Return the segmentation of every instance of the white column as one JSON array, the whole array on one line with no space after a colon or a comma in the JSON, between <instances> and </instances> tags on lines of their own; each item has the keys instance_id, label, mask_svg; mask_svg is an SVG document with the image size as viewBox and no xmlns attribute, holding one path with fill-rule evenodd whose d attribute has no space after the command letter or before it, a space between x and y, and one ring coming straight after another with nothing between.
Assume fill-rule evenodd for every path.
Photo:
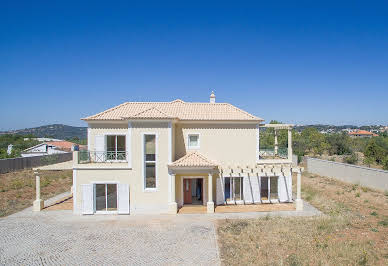
<instances>
[{"instance_id":1,"label":"white column","mask_svg":"<svg viewBox=\"0 0 388 266\"><path fill-rule=\"evenodd\" d=\"M79 162L79 151L73 151L73 166L78 164Z\"/></svg>"},{"instance_id":2,"label":"white column","mask_svg":"<svg viewBox=\"0 0 388 266\"><path fill-rule=\"evenodd\" d=\"M288 160L292 161L292 153L293 155L292 150L292 132L290 128L288 130Z\"/></svg>"},{"instance_id":3,"label":"white column","mask_svg":"<svg viewBox=\"0 0 388 266\"><path fill-rule=\"evenodd\" d=\"M208 196L207 209L207 213L214 213L214 209L213 194L213 176L214 175L210 174L208 176Z\"/></svg>"},{"instance_id":4,"label":"white column","mask_svg":"<svg viewBox=\"0 0 388 266\"><path fill-rule=\"evenodd\" d=\"M168 206L170 215L171 214L176 214L177 212L176 194L175 193L175 182L176 176L175 174L171 174L170 177L170 187L169 202Z\"/></svg>"},{"instance_id":5,"label":"white column","mask_svg":"<svg viewBox=\"0 0 388 266\"><path fill-rule=\"evenodd\" d=\"M278 155L278 144L277 131L278 130L274 129L275 140L274 141L274 154L277 155Z\"/></svg>"},{"instance_id":6,"label":"white column","mask_svg":"<svg viewBox=\"0 0 388 266\"><path fill-rule=\"evenodd\" d=\"M44 202L40 197L40 177L38 176L38 172L34 172L36 176L36 199L33 203L33 211L41 211L44 207Z\"/></svg>"},{"instance_id":7,"label":"white column","mask_svg":"<svg viewBox=\"0 0 388 266\"><path fill-rule=\"evenodd\" d=\"M297 191L296 206L296 210L303 210L303 202L301 198L301 170L298 170L297 175Z\"/></svg>"}]
</instances>

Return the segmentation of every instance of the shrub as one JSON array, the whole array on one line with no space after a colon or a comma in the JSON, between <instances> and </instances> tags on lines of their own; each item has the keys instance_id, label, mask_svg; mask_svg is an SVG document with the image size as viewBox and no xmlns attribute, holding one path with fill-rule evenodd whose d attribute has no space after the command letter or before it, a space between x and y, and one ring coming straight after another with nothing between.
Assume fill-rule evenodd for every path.
<instances>
[{"instance_id":1,"label":"shrub","mask_svg":"<svg viewBox=\"0 0 388 266\"><path fill-rule=\"evenodd\" d=\"M384 219L386 220L382 220L378 222L378 224L383 226L386 227L388 226L388 219Z\"/></svg>"},{"instance_id":2,"label":"shrub","mask_svg":"<svg viewBox=\"0 0 388 266\"><path fill-rule=\"evenodd\" d=\"M364 192L368 192L369 190L369 188L362 186L361 187L362 191Z\"/></svg>"},{"instance_id":3,"label":"shrub","mask_svg":"<svg viewBox=\"0 0 388 266\"><path fill-rule=\"evenodd\" d=\"M358 160L358 158L356 154L354 153L350 154L352 155L346 156L344 157L343 162L349 164L356 164Z\"/></svg>"},{"instance_id":4,"label":"shrub","mask_svg":"<svg viewBox=\"0 0 388 266\"><path fill-rule=\"evenodd\" d=\"M382 166L383 164L383 169L386 170L388 170L388 157L387 155L383 161Z\"/></svg>"}]
</instances>

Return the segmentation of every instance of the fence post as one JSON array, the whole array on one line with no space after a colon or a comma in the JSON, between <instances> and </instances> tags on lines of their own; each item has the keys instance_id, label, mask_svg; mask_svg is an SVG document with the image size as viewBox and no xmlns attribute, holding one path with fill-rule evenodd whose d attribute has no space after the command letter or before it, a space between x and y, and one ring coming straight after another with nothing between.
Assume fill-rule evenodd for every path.
<instances>
[{"instance_id":1,"label":"fence post","mask_svg":"<svg viewBox=\"0 0 388 266\"><path fill-rule=\"evenodd\" d=\"M303 200L301 198L301 174L302 170L300 168L297 172L297 191L296 206L296 210L298 211L302 211L303 209Z\"/></svg>"},{"instance_id":2,"label":"fence post","mask_svg":"<svg viewBox=\"0 0 388 266\"><path fill-rule=\"evenodd\" d=\"M36 175L36 199L33 203L33 211L41 211L44 207L44 202L40 197L40 178L37 171L33 173Z\"/></svg>"}]
</instances>

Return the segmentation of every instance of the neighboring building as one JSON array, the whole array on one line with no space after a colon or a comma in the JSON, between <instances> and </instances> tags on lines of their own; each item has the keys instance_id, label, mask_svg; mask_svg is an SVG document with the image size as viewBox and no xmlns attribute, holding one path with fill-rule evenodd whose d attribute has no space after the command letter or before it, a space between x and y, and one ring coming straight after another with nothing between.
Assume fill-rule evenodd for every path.
<instances>
[{"instance_id":1,"label":"neighboring building","mask_svg":"<svg viewBox=\"0 0 388 266\"><path fill-rule=\"evenodd\" d=\"M86 145L80 145L67 141L51 141L49 142L44 142L24 150L21 154L22 157L26 157L39 156L70 152L79 149L86 149ZM78 146L82 146L78 148L76 148Z\"/></svg>"},{"instance_id":2,"label":"neighboring building","mask_svg":"<svg viewBox=\"0 0 388 266\"><path fill-rule=\"evenodd\" d=\"M377 134L364 130L354 130L356 131L348 132L349 136L354 137L366 137L368 138L378 136Z\"/></svg>"},{"instance_id":3,"label":"neighboring building","mask_svg":"<svg viewBox=\"0 0 388 266\"><path fill-rule=\"evenodd\" d=\"M298 197L295 202L298 210L303 206L300 196L300 168L292 166L291 129L292 125L280 124L262 124L262 119L227 103L215 103L215 96L213 92L208 103L195 103L176 100L169 102L127 102L92 116L82 119L88 123L88 150L73 153L73 212L79 214L106 213L110 214L163 213L177 213L178 208L187 204L198 204L206 206L208 213L214 212L215 205L293 202L292 185L292 172L298 172ZM261 151L259 145L260 127L271 127L275 129L275 148L271 151ZM279 149L277 143L277 130L288 130L288 149Z\"/></svg>"},{"instance_id":4,"label":"neighboring building","mask_svg":"<svg viewBox=\"0 0 388 266\"><path fill-rule=\"evenodd\" d=\"M40 142L53 141L64 141L60 139L48 138L24 138L24 141L32 140L36 140Z\"/></svg>"}]
</instances>

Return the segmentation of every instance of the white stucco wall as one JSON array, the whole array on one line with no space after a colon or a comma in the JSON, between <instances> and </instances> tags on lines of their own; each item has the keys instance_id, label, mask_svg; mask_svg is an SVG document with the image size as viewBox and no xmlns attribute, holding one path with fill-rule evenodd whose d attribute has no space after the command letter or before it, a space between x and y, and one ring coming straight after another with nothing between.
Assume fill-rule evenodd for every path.
<instances>
[{"instance_id":1,"label":"white stucco wall","mask_svg":"<svg viewBox=\"0 0 388 266\"><path fill-rule=\"evenodd\" d=\"M369 187L380 190L388 190L388 171L364 167L342 163L340 163L324 160L314 158L306 157L307 165L307 171L311 173L334 178L342 181Z\"/></svg>"}]
</instances>

